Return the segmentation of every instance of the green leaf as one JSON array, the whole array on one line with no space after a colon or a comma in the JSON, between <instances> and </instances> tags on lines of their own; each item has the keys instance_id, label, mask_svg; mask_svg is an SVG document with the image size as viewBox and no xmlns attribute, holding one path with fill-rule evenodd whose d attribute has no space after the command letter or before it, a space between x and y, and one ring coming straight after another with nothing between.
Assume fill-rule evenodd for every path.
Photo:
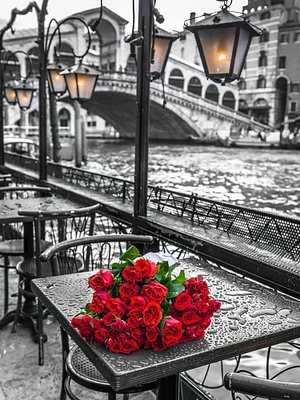
<instances>
[{"instance_id":1,"label":"green leaf","mask_svg":"<svg viewBox=\"0 0 300 400\"><path fill-rule=\"evenodd\" d=\"M166 316L165 314L159 324L160 335L162 335L162 332L165 324Z\"/></svg>"},{"instance_id":2,"label":"green leaf","mask_svg":"<svg viewBox=\"0 0 300 400\"><path fill-rule=\"evenodd\" d=\"M111 269L122 269L124 268L129 264L125 263L120 263L114 262L116 263L112 263L111 267L113 268Z\"/></svg>"},{"instance_id":3,"label":"green leaf","mask_svg":"<svg viewBox=\"0 0 300 400\"><path fill-rule=\"evenodd\" d=\"M86 304L85 308L84 309L86 314L90 314L94 312L90 309L89 304Z\"/></svg>"},{"instance_id":4,"label":"green leaf","mask_svg":"<svg viewBox=\"0 0 300 400\"><path fill-rule=\"evenodd\" d=\"M172 284L184 284L187 280L186 276L185 278L185 274L184 270L181 270L179 275L173 280L172 279Z\"/></svg>"},{"instance_id":5,"label":"green leaf","mask_svg":"<svg viewBox=\"0 0 300 400\"><path fill-rule=\"evenodd\" d=\"M161 284L168 288L170 286L171 282L171 277L167 276L168 277L163 277L161 281L160 282Z\"/></svg>"},{"instance_id":6,"label":"green leaf","mask_svg":"<svg viewBox=\"0 0 300 400\"><path fill-rule=\"evenodd\" d=\"M111 273L115 276L122 272L123 268L119 269L115 269L111 270Z\"/></svg>"},{"instance_id":7,"label":"green leaf","mask_svg":"<svg viewBox=\"0 0 300 400\"><path fill-rule=\"evenodd\" d=\"M128 248L128 249L124 254L120 256L120 260L124 261L133 260L138 257L140 256L139 250L134 246L132 246Z\"/></svg>"},{"instance_id":8,"label":"green leaf","mask_svg":"<svg viewBox=\"0 0 300 400\"><path fill-rule=\"evenodd\" d=\"M173 264L173 265L169 267L169 273L171 274L175 268L176 268L181 265L179 264L181 263L177 263Z\"/></svg>"},{"instance_id":9,"label":"green leaf","mask_svg":"<svg viewBox=\"0 0 300 400\"><path fill-rule=\"evenodd\" d=\"M161 307L163 311L163 314L166 315L169 313L171 305L171 302L166 300L165 300L161 303Z\"/></svg>"},{"instance_id":10,"label":"green leaf","mask_svg":"<svg viewBox=\"0 0 300 400\"><path fill-rule=\"evenodd\" d=\"M163 276L166 276L169 272L169 265L167 261L163 261L156 264L160 267L159 268L158 273Z\"/></svg>"},{"instance_id":11,"label":"green leaf","mask_svg":"<svg viewBox=\"0 0 300 400\"><path fill-rule=\"evenodd\" d=\"M179 284L171 284L168 289L167 299L171 299L175 297L179 294L183 292L185 289L185 287L183 285Z\"/></svg>"}]
</instances>

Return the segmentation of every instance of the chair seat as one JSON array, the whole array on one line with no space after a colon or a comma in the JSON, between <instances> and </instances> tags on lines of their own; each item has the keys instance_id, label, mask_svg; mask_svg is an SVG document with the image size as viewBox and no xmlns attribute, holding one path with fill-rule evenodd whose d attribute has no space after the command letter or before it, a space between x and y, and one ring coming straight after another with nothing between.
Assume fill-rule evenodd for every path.
<instances>
[{"instance_id":1,"label":"chair seat","mask_svg":"<svg viewBox=\"0 0 300 400\"><path fill-rule=\"evenodd\" d=\"M76 259L69 257L58 257L58 262L60 271L60 275L81 272L83 271L83 264L81 259ZM16 266L16 270L18 274L24 277L29 279L33 279L37 277L36 257L32 258L25 259L19 262ZM51 264L50 260L46 262L41 262L41 277L48 277L53 276Z\"/></svg>"},{"instance_id":2,"label":"chair seat","mask_svg":"<svg viewBox=\"0 0 300 400\"><path fill-rule=\"evenodd\" d=\"M93 364L89 360L79 347L75 344L70 351L67 358L66 363L66 370L68 375L76 382L90 389L95 390L102 392L109 393L115 393L115 392L108 382ZM158 382L154 381L148 383L128 388L116 393L133 393L142 392L154 389L156 389Z\"/></svg>"}]
</instances>

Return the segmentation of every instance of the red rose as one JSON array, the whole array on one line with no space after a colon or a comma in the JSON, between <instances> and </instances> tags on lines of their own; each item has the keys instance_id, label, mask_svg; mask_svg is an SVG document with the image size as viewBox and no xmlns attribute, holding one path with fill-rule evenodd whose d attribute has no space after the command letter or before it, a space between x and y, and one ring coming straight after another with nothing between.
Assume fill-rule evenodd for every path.
<instances>
[{"instance_id":1,"label":"red rose","mask_svg":"<svg viewBox=\"0 0 300 400\"><path fill-rule=\"evenodd\" d=\"M114 279L112 273L108 270L101 270L94 275L93 275L89 278L88 283L89 287L93 289L93 290L105 288L108 288L112 286L114 282Z\"/></svg>"},{"instance_id":2,"label":"red rose","mask_svg":"<svg viewBox=\"0 0 300 400\"><path fill-rule=\"evenodd\" d=\"M162 318L162 311L158 303L152 301L148 303L143 312L143 320L145 325L153 327L153 326L157 326L160 322Z\"/></svg>"},{"instance_id":3,"label":"red rose","mask_svg":"<svg viewBox=\"0 0 300 400\"><path fill-rule=\"evenodd\" d=\"M110 326L113 332L114 331L121 332L125 330L126 325L124 321L122 320L118 320L114 322L110 325Z\"/></svg>"},{"instance_id":4,"label":"red rose","mask_svg":"<svg viewBox=\"0 0 300 400\"><path fill-rule=\"evenodd\" d=\"M103 312L105 308L103 304L101 303L96 302L92 301L93 302L89 303L89 307L93 312L98 313L103 313Z\"/></svg>"},{"instance_id":5,"label":"red rose","mask_svg":"<svg viewBox=\"0 0 300 400\"><path fill-rule=\"evenodd\" d=\"M144 279L148 280L152 279L156 275L158 268L158 267L155 263L143 258L141 258L137 260L136 259L135 266L136 269Z\"/></svg>"},{"instance_id":6,"label":"red rose","mask_svg":"<svg viewBox=\"0 0 300 400\"><path fill-rule=\"evenodd\" d=\"M138 344L133 340L129 339L123 341L119 344L121 345L120 351L126 354L129 354L133 352L138 350L139 348Z\"/></svg>"},{"instance_id":7,"label":"red rose","mask_svg":"<svg viewBox=\"0 0 300 400\"><path fill-rule=\"evenodd\" d=\"M144 321L140 318L135 316L130 316L127 321L128 326L132 329L138 328L142 323Z\"/></svg>"},{"instance_id":8,"label":"red rose","mask_svg":"<svg viewBox=\"0 0 300 400\"><path fill-rule=\"evenodd\" d=\"M112 340L108 340L107 345L107 346L109 350L110 351L114 353L119 353L121 349L121 344L116 341Z\"/></svg>"},{"instance_id":9,"label":"red rose","mask_svg":"<svg viewBox=\"0 0 300 400\"><path fill-rule=\"evenodd\" d=\"M195 305L196 309L201 313L206 313L209 309L209 308L208 304L200 300L201 301L198 301Z\"/></svg>"},{"instance_id":10,"label":"red rose","mask_svg":"<svg viewBox=\"0 0 300 400\"><path fill-rule=\"evenodd\" d=\"M102 320L103 322L106 326L110 326L112 323L116 321L116 317L115 316L112 312L108 312L108 313L104 315Z\"/></svg>"},{"instance_id":11,"label":"red rose","mask_svg":"<svg viewBox=\"0 0 300 400\"><path fill-rule=\"evenodd\" d=\"M129 301L132 297L138 294L140 289L139 288L137 284L125 283L119 285L119 292L120 296L125 302Z\"/></svg>"},{"instance_id":12,"label":"red rose","mask_svg":"<svg viewBox=\"0 0 300 400\"><path fill-rule=\"evenodd\" d=\"M134 329L131 333L131 338L135 341L140 345L143 343L143 334L141 330L139 329Z\"/></svg>"},{"instance_id":13,"label":"red rose","mask_svg":"<svg viewBox=\"0 0 300 400\"><path fill-rule=\"evenodd\" d=\"M126 305L121 299L117 298L112 298L107 301L106 306L116 317L121 318L124 314L126 309Z\"/></svg>"},{"instance_id":14,"label":"red rose","mask_svg":"<svg viewBox=\"0 0 300 400\"><path fill-rule=\"evenodd\" d=\"M107 337L108 331L107 333L107 329L101 328L102 329L98 329L94 331L94 335L95 339L98 343L104 343Z\"/></svg>"},{"instance_id":15,"label":"red rose","mask_svg":"<svg viewBox=\"0 0 300 400\"><path fill-rule=\"evenodd\" d=\"M188 291L184 291L176 296L174 303L174 307L176 310L183 311L187 309L190 305L192 300L191 296L186 292Z\"/></svg>"},{"instance_id":16,"label":"red rose","mask_svg":"<svg viewBox=\"0 0 300 400\"><path fill-rule=\"evenodd\" d=\"M158 282L154 281L153 281L143 287L141 294L145 295L149 300L154 301L160 304L166 298L168 291L168 289L163 285Z\"/></svg>"},{"instance_id":17,"label":"red rose","mask_svg":"<svg viewBox=\"0 0 300 400\"><path fill-rule=\"evenodd\" d=\"M162 342L158 339L157 340L151 343L151 348L152 346L153 351L161 351L165 349L165 348Z\"/></svg>"},{"instance_id":18,"label":"red rose","mask_svg":"<svg viewBox=\"0 0 300 400\"><path fill-rule=\"evenodd\" d=\"M181 322L171 317L172 318L166 318L164 327L162 331L162 343L166 346L168 347L174 345L178 343L181 337L182 333L182 326Z\"/></svg>"},{"instance_id":19,"label":"red rose","mask_svg":"<svg viewBox=\"0 0 300 400\"><path fill-rule=\"evenodd\" d=\"M157 340L159 334L159 330L158 326L154 326L156 327L147 327L146 332L146 337L149 342L153 342Z\"/></svg>"},{"instance_id":20,"label":"red rose","mask_svg":"<svg viewBox=\"0 0 300 400\"><path fill-rule=\"evenodd\" d=\"M221 305L222 304L218 301L214 299L210 299L209 302L209 306L210 310L212 313L212 314L216 312L220 309Z\"/></svg>"},{"instance_id":21,"label":"red rose","mask_svg":"<svg viewBox=\"0 0 300 400\"><path fill-rule=\"evenodd\" d=\"M147 303L147 298L146 298L143 296L134 296L133 298L132 296L130 303L128 307L131 311L138 311L142 312L144 309Z\"/></svg>"},{"instance_id":22,"label":"red rose","mask_svg":"<svg viewBox=\"0 0 300 400\"><path fill-rule=\"evenodd\" d=\"M182 316L181 320L184 325L196 325L199 320L200 319L196 312L192 311L186 311Z\"/></svg>"},{"instance_id":23,"label":"red rose","mask_svg":"<svg viewBox=\"0 0 300 400\"><path fill-rule=\"evenodd\" d=\"M141 274L136 269L134 266L123 268L122 275L126 282L135 283L141 282L141 281L143 278Z\"/></svg>"}]
</instances>

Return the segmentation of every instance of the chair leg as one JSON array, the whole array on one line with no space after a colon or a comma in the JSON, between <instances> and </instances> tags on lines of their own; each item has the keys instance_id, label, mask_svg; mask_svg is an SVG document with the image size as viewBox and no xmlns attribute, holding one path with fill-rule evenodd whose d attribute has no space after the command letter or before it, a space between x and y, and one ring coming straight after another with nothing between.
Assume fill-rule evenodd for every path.
<instances>
[{"instance_id":1,"label":"chair leg","mask_svg":"<svg viewBox=\"0 0 300 400\"><path fill-rule=\"evenodd\" d=\"M123 393L123 400L129 400L129 393L125 393L124 395Z\"/></svg>"},{"instance_id":2,"label":"chair leg","mask_svg":"<svg viewBox=\"0 0 300 400\"><path fill-rule=\"evenodd\" d=\"M18 295L17 304L14 321L13 323L12 330L11 332L14 333L16 332L16 328L19 321L20 316L21 312L22 304L22 294L20 288L20 287L22 284L22 280L21 275L19 279L18 290Z\"/></svg>"},{"instance_id":3,"label":"chair leg","mask_svg":"<svg viewBox=\"0 0 300 400\"><path fill-rule=\"evenodd\" d=\"M8 310L9 296L9 275L8 277L9 271L9 260L7 255L5 255L4 258L4 315L6 314Z\"/></svg>"},{"instance_id":4,"label":"chair leg","mask_svg":"<svg viewBox=\"0 0 300 400\"><path fill-rule=\"evenodd\" d=\"M116 394L114 393L108 393L108 400L116 400Z\"/></svg>"},{"instance_id":5,"label":"chair leg","mask_svg":"<svg viewBox=\"0 0 300 400\"><path fill-rule=\"evenodd\" d=\"M61 336L62 352L62 376L61 385L60 400L65 400L67 399L67 395L65 387L65 383L68 377L65 367L67 358L69 353L69 339L67 333L60 327Z\"/></svg>"},{"instance_id":6,"label":"chair leg","mask_svg":"<svg viewBox=\"0 0 300 400\"><path fill-rule=\"evenodd\" d=\"M39 299L38 301L38 310L37 321L38 341L38 352L39 352L38 356L39 366L44 365L44 344L43 325L43 306L41 301Z\"/></svg>"}]
</instances>

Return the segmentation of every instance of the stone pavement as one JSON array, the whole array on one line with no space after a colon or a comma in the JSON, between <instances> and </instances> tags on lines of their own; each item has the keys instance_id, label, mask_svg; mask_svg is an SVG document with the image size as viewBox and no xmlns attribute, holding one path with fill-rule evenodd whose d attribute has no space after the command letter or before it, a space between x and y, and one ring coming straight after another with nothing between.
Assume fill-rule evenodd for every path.
<instances>
[{"instance_id":1,"label":"stone pavement","mask_svg":"<svg viewBox=\"0 0 300 400\"><path fill-rule=\"evenodd\" d=\"M58 325L52 316L48 316L44 323L44 330L48 337L48 341L45 344L45 362L44 366L38 366L38 346L31 339L29 329L22 325L18 325L16 333L11 333L11 324L0 331L0 400L59 400L61 369L61 355L60 332ZM101 394L84 389L78 391L78 397L83 400L107 400L107 394ZM16 293L18 279L14 270L10 270L9 282L10 286L10 294ZM0 318L4 315L3 306L4 302L3 287L3 269L0 269ZM153 400L154 396L152 392L148 392L138 395L131 395L129 399L140 400ZM17 297L10 296L9 311L15 308ZM122 395L118 395L118 400L122 399Z\"/></svg>"}]
</instances>

